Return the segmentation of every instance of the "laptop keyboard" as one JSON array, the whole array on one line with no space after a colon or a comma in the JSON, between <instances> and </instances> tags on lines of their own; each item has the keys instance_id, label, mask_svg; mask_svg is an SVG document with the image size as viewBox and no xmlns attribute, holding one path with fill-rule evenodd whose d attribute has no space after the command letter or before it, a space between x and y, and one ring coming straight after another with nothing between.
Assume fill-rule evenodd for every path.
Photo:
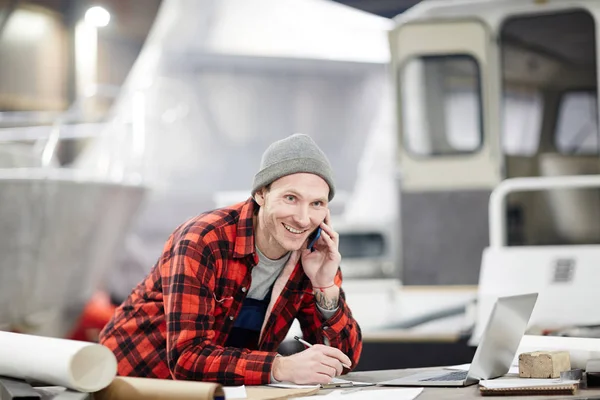
<instances>
[{"instance_id":1,"label":"laptop keyboard","mask_svg":"<svg viewBox=\"0 0 600 400\"><path fill-rule=\"evenodd\" d=\"M432 377L430 378L424 379L419 380L421 381L461 381L466 379L467 377L468 371L454 371L449 373Z\"/></svg>"}]
</instances>

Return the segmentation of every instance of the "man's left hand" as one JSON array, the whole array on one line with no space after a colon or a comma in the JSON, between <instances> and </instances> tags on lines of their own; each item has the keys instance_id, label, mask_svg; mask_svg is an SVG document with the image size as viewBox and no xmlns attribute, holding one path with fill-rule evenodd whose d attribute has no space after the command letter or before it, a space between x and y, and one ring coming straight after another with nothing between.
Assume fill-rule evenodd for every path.
<instances>
[{"instance_id":1,"label":"man's left hand","mask_svg":"<svg viewBox=\"0 0 600 400\"><path fill-rule=\"evenodd\" d=\"M320 225L322 230L321 235L315 244L314 251L307 249L302 250L301 257L303 269L310 280L314 288L324 288L334 286L334 280L341 261L341 255L339 251L339 234L332 229L331 222L331 217L329 209L324 221Z\"/></svg>"}]
</instances>

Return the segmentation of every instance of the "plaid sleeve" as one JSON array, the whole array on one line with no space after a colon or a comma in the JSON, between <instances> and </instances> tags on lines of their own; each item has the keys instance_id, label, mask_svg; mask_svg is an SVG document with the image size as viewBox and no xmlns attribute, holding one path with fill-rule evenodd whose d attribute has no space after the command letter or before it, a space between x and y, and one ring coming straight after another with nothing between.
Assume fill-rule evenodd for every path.
<instances>
[{"instance_id":1,"label":"plaid sleeve","mask_svg":"<svg viewBox=\"0 0 600 400\"><path fill-rule=\"evenodd\" d=\"M340 286L340 295L338 305L338 309L333 316L327 319L317 309L314 294L305 294L302 307L298 315L304 338L312 343L319 343L323 344L327 338L330 346L338 348L352 360L352 369L357 365L359 360L362 349L362 336L360 328L358 324L354 319L350 310L345 300L345 294L341 288L342 280L341 270L338 270L335 280L336 285ZM350 372L345 369L344 373Z\"/></svg>"},{"instance_id":2,"label":"plaid sleeve","mask_svg":"<svg viewBox=\"0 0 600 400\"><path fill-rule=\"evenodd\" d=\"M266 384L270 382L270 373L276 353L218 346L211 342L215 335L213 328L215 302L213 295L216 282L215 275L215 261L208 244L198 244L197 238L189 239L185 237L173 243L170 253L163 263L162 283L165 311L168 364L173 378L181 380L213 381L228 385L247 385Z\"/></svg>"}]
</instances>

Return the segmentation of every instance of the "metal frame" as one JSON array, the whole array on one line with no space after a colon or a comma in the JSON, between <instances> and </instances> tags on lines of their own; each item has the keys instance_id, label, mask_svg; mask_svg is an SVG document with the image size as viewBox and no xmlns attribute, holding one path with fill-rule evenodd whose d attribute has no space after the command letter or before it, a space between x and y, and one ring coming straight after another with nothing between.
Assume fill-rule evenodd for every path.
<instances>
[{"instance_id":1,"label":"metal frame","mask_svg":"<svg viewBox=\"0 0 600 400\"><path fill-rule=\"evenodd\" d=\"M504 180L492 191L489 204L489 219L490 223L489 227L490 247L493 248L504 247L507 245L506 230L506 221L504 213L506 202L506 198L510 193L519 192L565 189L579 189L600 188L600 175L584 175L580 176L544 177L513 178Z\"/></svg>"}]
</instances>

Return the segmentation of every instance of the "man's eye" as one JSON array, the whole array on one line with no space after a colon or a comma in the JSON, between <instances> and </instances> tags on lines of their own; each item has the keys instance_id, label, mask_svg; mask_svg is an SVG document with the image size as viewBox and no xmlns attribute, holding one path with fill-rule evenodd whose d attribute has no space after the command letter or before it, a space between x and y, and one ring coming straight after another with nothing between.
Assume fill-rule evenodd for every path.
<instances>
[{"instance_id":1,"label":"man's eye","mask_svg":"<svg viewBox=\"0 0 600 400\"><path fill-rule=\"evenodd\" d=\"M292 201L296 198L292 195L287 195L286 198L287 200Z\"/></svg>"},{"instance_id":2,"label":"man's eye","mask_svg":"<svg viewBox=\"0 0 600 400\"><path fill-rule=\"evenodd\" d=\"M317 207L318 207L322 206L322 202L320 201L316 201L312 204Z\"/></svg>"}]
</instances>

